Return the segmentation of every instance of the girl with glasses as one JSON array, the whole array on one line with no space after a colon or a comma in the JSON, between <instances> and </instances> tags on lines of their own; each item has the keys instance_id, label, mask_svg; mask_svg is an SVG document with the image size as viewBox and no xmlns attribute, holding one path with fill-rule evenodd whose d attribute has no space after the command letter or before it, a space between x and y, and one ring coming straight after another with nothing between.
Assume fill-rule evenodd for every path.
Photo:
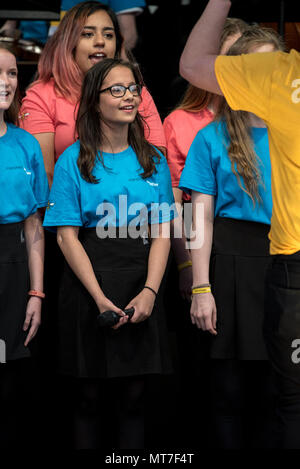
<instances>
[{"instance_id":1,"label":"girl with glasses","mask_svg":"<svg viewBox=\"0 0 300 469\"><path fill-rule=\"evenodd\" d=\"M77 447L99 447L103 442L100 435L105 426L99 411L105 380L111 391L110 409L116 420L116 439L113 443L120 448L142 448L144 443L143 402L145 375L166 373L170 368L165 326L161 308L159 289L166 264L170 245L168 233L169 223L175 214L169 208L173 202L169 170L164 156L145 139L143 123L139 110L141 98L140 72L133 64L114 59L105 59L88 71L84 80L76 127L80 139L66 150L56 165L50 199L44 225L57 227L57 240L66 260L59 300L59 366L61 373L78 378L78 396L75 415L75 442ZM119 322L113 327L99 327L98 320L107 311L114 312ZM153 203L166 205L159 211L154 210ZM148 240L148 226L151 226L152 240Z\"/></svg>"}]
</instances>

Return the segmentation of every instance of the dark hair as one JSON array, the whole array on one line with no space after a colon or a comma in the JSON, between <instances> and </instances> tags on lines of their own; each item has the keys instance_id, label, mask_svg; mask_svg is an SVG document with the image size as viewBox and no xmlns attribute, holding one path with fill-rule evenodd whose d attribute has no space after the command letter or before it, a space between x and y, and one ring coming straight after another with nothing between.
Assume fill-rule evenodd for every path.
<instances>
[{"instance_id":1,"label":"dark hair","mask_svg":"<svg viewBox=\"0 0 300 469\"><path fill-rule=\"evenodd\" d=\"M103 157L100 150L102 145L107 139L103 131L101 124L104 120L99 107L101 100L100 90L103 82L111 70L118 66L128 67L132 72L136 82L141 84L141 75L137 65L130 62L119 59L105 59L92 67L86 74L84 79L76 124L76 129L80 143L80 150L77 163L83 179L91 183L96 183L98 182L92 173L97 158L104 165ZM139 162L144 170L140 177L145 178L150 177L156 171L155 167L154 156L160 161L160 155L152 145L145 139L144 132L144 121L138 111L135 120L129 125L128 142L132 147L136 154Z\"/></svg>"},{"instance_id":2,"label":"dark hair","mask_svg":"<svg viewBox=\"0 0 300 469\"><path fill-rule=\"evenodd\" d=\"M68 11L62 20L53 36L49 38L45 46L38 64L38 80L46 83L52 78L54 79L55 87L59 94L68 99L75 102L79 99L82 83L83 75L76 62L74 56L75 49L86 21L89 16L98 11L105 11L112 21L116 38L116 48L115 57L120 58L123 40L116 15L113 10L103 3L96 1L90 1L88 2L82 2L76 5Z\"/></svg>"},{"instance_id":3,"label":"dark hair","mask_svg":"<svg viewBox=\"0 0 300 469\"><path fill-rule=\"evenodd\" d=\"M4 121L8 123L12 123L16 125L18 125L18 117L20 108L21 100L19 89L19 88L18 84L17 86L12 103L8 109L4 111L4 116L3 114ZM9 53L15 57L15 56L11 51L11 50L1 45L0 50L4 50Z\"/></svg>"}]
</instances>

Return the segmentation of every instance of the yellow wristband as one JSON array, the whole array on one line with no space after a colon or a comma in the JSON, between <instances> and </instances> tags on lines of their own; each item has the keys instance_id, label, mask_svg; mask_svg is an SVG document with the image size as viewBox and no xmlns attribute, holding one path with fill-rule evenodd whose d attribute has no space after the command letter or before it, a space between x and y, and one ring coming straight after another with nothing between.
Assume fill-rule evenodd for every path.
<instances>
[{"instance_id":1,"label":"yellow wristband","mask_svg":"<svg viewBox=\"0 0 300 469\"><path fill-rule=\"evenodd\" d=\"M178 265L177 267L179 272L184 269L190 266L192 266L192 261L190 260L185 262L184 262Z\"/></svg>"},{"instance_id":2,"label":"yellow wristband","mask_svg":"<svg viewBox=\"0 0 300 469\"><path fill-rule=\"evenodd\" d=\"M198 294L211 292L211 287L203 287L201 288L193 288L192 290L192 294Z\"/></svg>"}]
</instances>

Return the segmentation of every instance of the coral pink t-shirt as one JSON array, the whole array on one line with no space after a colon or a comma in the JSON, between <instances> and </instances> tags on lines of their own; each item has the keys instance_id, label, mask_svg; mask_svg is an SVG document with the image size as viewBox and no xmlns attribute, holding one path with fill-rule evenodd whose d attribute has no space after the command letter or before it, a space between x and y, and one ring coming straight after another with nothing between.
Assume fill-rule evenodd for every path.
<instances>
[{"instance_id":1,"label":"coral pink t-shirt","mask_svg":"<svg viewBox=\"0 0 300 469\"><path fill-rule=\"evenodd\" d=\"M165 119L163 124L167 145L167 159L171 175L172 183L172 187L178 187L181 174L183 170L189 149L198 131L210 123L214 118L214 114L206 108L198 112L192 112L179 109L174 111ZM183 197L186 201L190 199L189 195L183 194Z\"/></svg>"},{"instance_id":2,"label":"coral pink t-shirt","mask_svg":"<svg viewBox=\"0 0 300 469\"><path fill-rule=\"evenodd\" d=\"M22 103L20 118L20 126L31 134L48 133L55 133L55 161L62 154L65 149L76 141L75 128L75 121L78 108L63 97L56 94L54 86L54 81L53 79L46 83L37 83L28 89ZM146 122L145 129L145 136L147 140L155 146L166 147L166 143L161 120L153 100L147 89L143 86L142 95L142 101L139 107L139 111Z\"/></svg>"}]
</instances>

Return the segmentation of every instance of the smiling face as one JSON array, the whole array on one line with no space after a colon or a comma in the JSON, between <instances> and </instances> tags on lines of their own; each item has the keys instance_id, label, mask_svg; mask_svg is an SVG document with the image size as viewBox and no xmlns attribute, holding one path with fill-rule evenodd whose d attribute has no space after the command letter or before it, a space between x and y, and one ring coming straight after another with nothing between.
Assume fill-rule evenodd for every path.
<instances>
[{"instance_id":1,"label":"smiling face","mask_svg":"<svg viewBox=\"0 0 300 469\"><path fill-rule=\"evenodd\" d=\"M94 65L105 58L114 58L116 51L116 37L114 27L110 16L103 10L99 10L88 17L86 21L82 32L76 47L75 54L75 61L83 73L85 73Z\"/></svg>"},{"instance_id":2,"label":"smiling face","mask_svg":"<svg viewBox=\"0 0 300 469\"><path fill-rule=\"evenodd\" d=\"M16 60L13 54L8 51L4 49L0 49L0 110L2 113L10 107L13 101L15 93L17 86L17 69Z\"/></svg>"},{"instance_id":3,"label":"smiling face","mask_svg":"<svg viewBox=\"0 0 300 469\"><path fill-rule=\"evenodd\" d=\"M121 125L126 125L132 123L136 116L141 99L140 96L135 96L127 89L124 96L119 98L112 96L110 90L105 91L99 94L99 104L101 115L106 124L110 126ZM101 90L103 90L114 85L120 85L127 87L136 83L134 76L131 70L125 66L115 66L108 74L102 83Z\"/></svg>"}]
</instances>

